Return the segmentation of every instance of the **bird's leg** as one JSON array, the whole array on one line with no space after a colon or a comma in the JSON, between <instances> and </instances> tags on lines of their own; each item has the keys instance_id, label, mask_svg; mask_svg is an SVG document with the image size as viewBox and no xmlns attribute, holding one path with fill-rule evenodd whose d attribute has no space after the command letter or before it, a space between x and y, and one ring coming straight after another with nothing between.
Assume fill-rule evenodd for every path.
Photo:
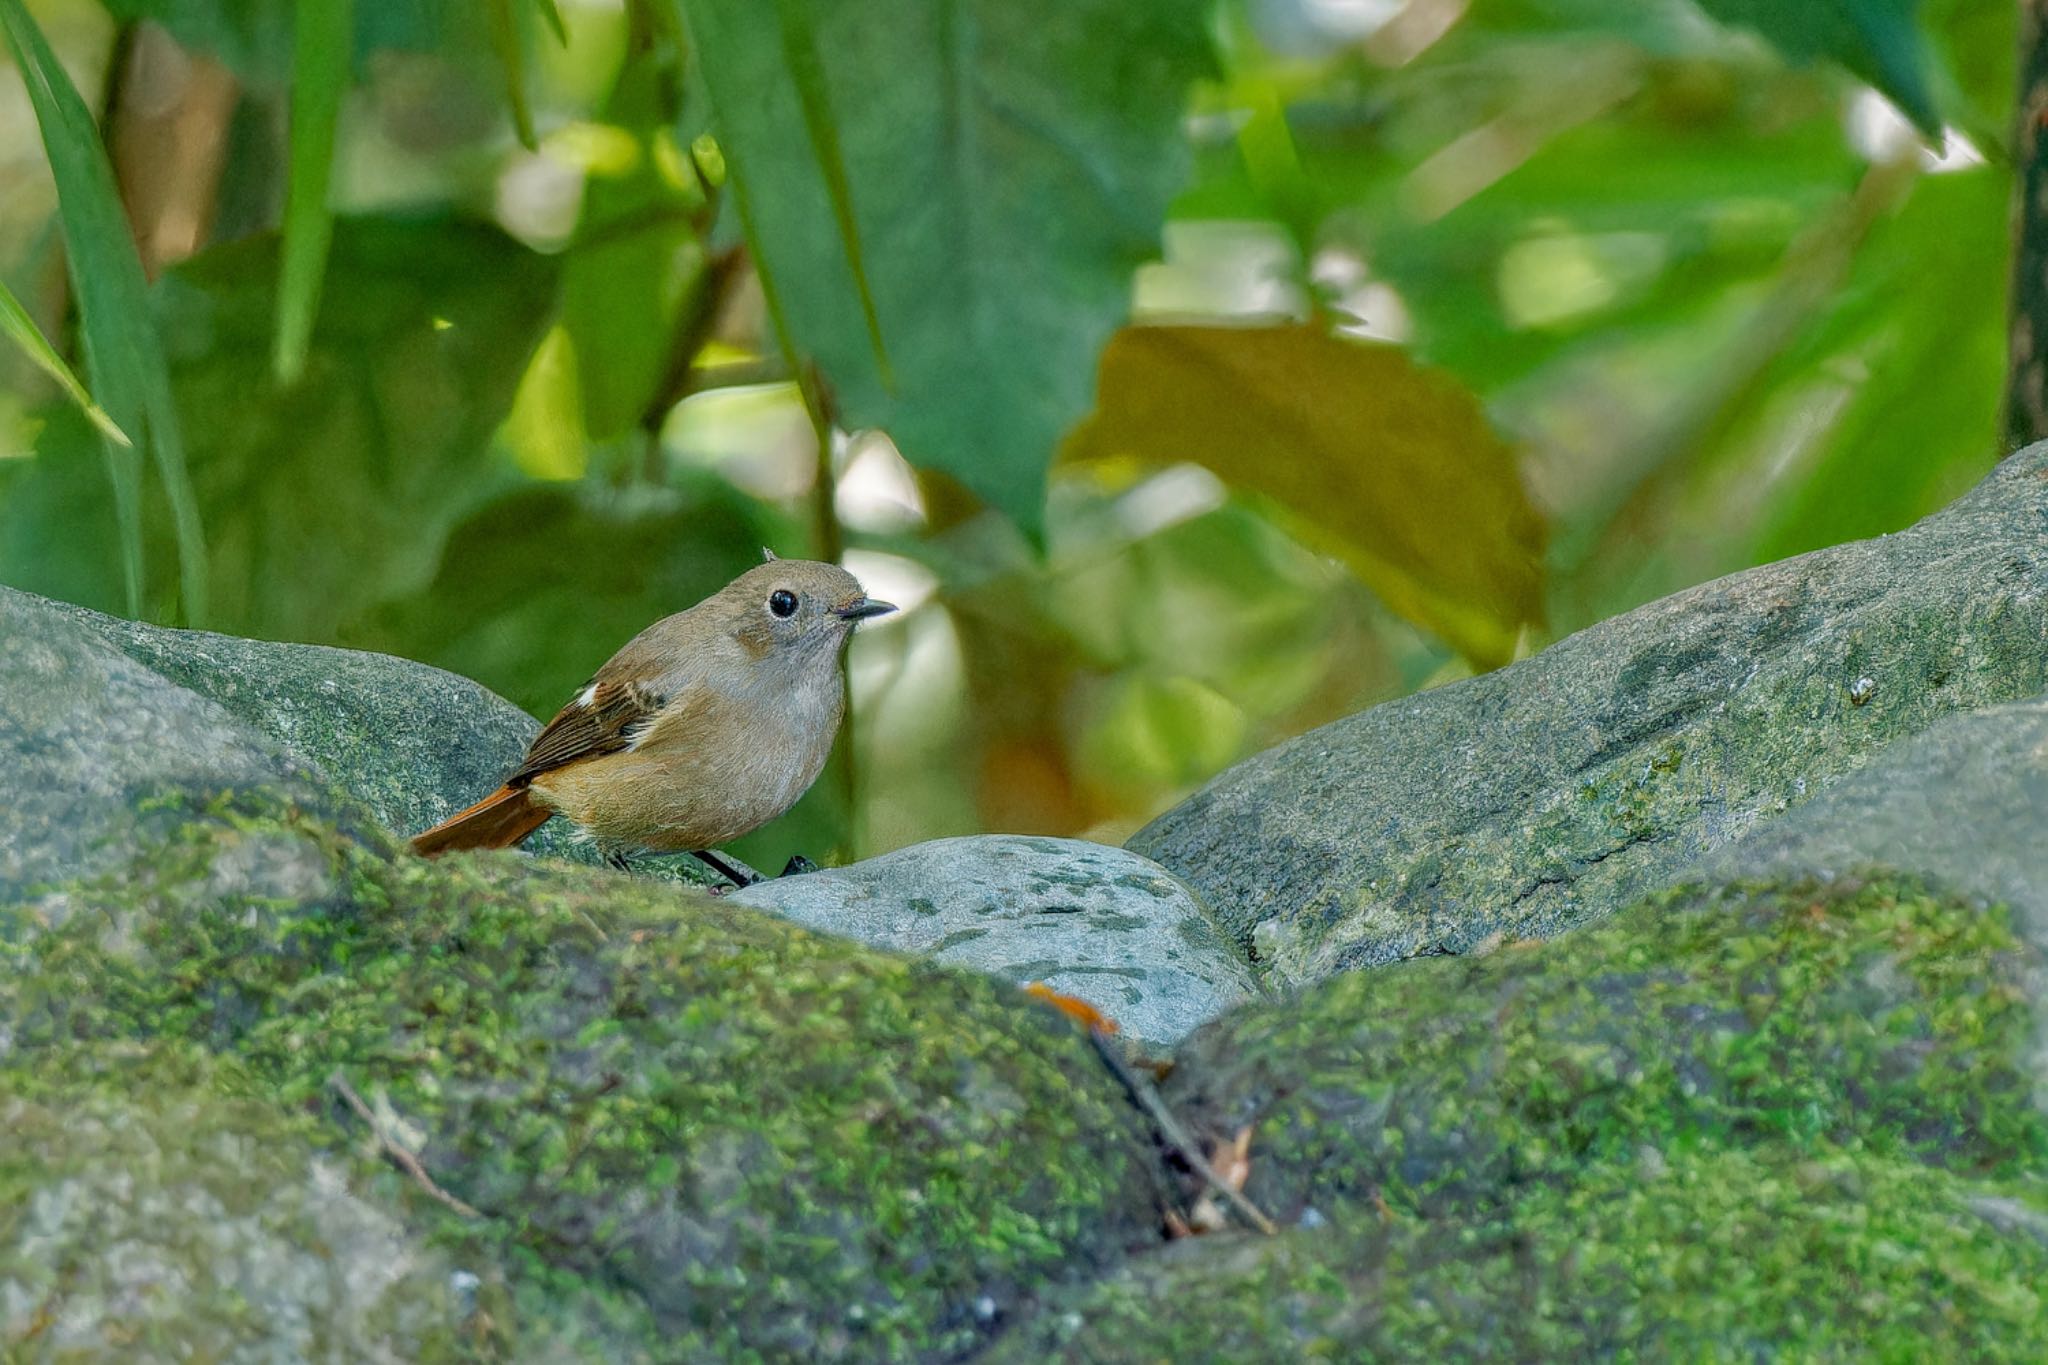
<instances>
[{"instance_id":1,"label":"bird's leg","mask_svg":"<svg viewBox=\"0 0 2048 1365\"><path fill-rule=\"evenodd\" d=\"M713 850L693 850L692 855L737 887L745 887L760 881L759 877L729 862Z\"/></svg>"},{"instance_id":2,"label":"bird's leg","mask_svg":"<svg viewBox=\"0 0 2048 1365\"><path fill-rule=\"evenodd\" d=\"M791 856L779 876L788 877L806 874L818 871L818 865L802 854L796 854Z\"/></svg>"},{"instance_id":3,"label":"bird's leg","mask_svg":"<svg viewBox=\"0 0 2048 1365\"><path fill-rule=\"evenodd\" d=\"M632 872L632 862L624 850L620 848L613 847L602 849L602 855L605 862L613 868L622 872Z\"/></svg>"}]
</instances>

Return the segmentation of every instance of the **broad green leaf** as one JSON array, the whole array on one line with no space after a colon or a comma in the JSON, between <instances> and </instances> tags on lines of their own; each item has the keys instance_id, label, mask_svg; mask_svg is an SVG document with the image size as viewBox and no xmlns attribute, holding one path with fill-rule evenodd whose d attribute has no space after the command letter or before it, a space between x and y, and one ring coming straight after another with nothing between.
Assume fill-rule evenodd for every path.
<instances>
[{"instance_id":1,"label":"broad green leaf","mask_svg":"<svg viewBox=\"0 0 2048 1365\"><path fill-rule=\"evenodd\" d=\"M557 266L489 230L446 224L403 225L346 219L338 222L329 265L349 287L331 291L319 314L301 381L287 388L270 380L279 250L274 237L206 251L165 274L150 300L169 354L179 407L194 418L193 473L207 521L219 629L269 638L335 642L341 624L378 601L417 590L433 575L443 539L470 509L519 479L509 462L495 459L491 444L552 305ZM33 459L18 461L0 503L0 580L103 607L105 586L67 554L49 558L51 525L65 518L76 527L80 422L47 424ZM168 539L163 507L151 502L144 521L153 553Z\"/></svg>"},{"instance_id":2,"label":"broad green leaf","mask_svg":"<svg viewBox=\"0 0 2048 1365\"><path fill-rule=\"evenodd\" d=\"M132 446L131 440L91 397L89 393L36 326L26 309L4 283L0 281L0 331L16 344L27 358L55 382L104 437L124 447Z\"/></svg>"},{"instance_id":3,"label":"broad green leaf","mask_svg":"<svg viewBox=\"0 0 2048 1365\"><path fill-rule=\"evenodd\" d=\"M1793 61L1828 59L1878 88L1930 138L1940 139L1942 121L1935 102L1926 43L1917 23L1918 0L1698 0L1702 9L1723 23L1754 29Z\"/></svg>"},{"instance_id":4,"label":"broad green leaf","mask_svg":"<svg viewBox=\"0 0 2048 1365\"><path fill-rule=\"evenodd\" d=\"M0 23L15 54L34 109L59 197L59 210L91 387L116 425L152 455L174 518L182 614L190 624L204 623L208 614L207 563L198 507L185 466L183 441L161 344L149 315L145 277L93 117L20 0L0 0ZM141 467L137 451L106 439L105 447L113 484L129 614L140 614L145 588L141 525Z\"/></svg>"},{"instance_id":5,"label":"broad green leaf","mask_svg":"<svg viewBox=\"0 0 2048 1365\"><path fill-rule=\"evenodd\" d=\"M283 262L278 294L275 370L281 382L294 382L300 375L318 307L332 232L332 213L328 201L340 104L348 83L353 0L301 0L296 16L295 71L292 87L287 195L283 227Z\"/></svg>"},{"instance_id":6,"label":"broad green leaf","mask_svg":"<svg viewBox=\"0 0 2048 1365\"><path fill-rule=\"evenodd\" d=\"M780 27L785 68L801 110L817 172L825 185L842 247L862 309L879 376L885 388L893 390L894 382L867 274L857 221L817 43L809 0L774 0Z\"/></svg>"},{"instance_id":7,"label":"broad green leaf","mask_svg":"<svg viewBox=\"0 0 2048 1365\"><path fill-rule=\"evenodd\" d=\"M858 286L778 15L768 6L731 0L680 0L756 262L799 352L817 360L846 425L885 427L911 461L948 472L1028 529L1042 524L1045 475L1059 435L1086 407L1098 348L1127 313L1132 268L1158 252L1158 224L1184 170L1180 123L1191 81L1211 69L1203 8L1176 0L1078 0L1046 10L994 0L906 0L882 12L843 0L811 0L809 32L819 69L810 75L832 114L865 275L895 382L892 390L878 362Z\"/></svg>"},{"instance_id":8,"label":"broad green leaf","mask_svg":"<svg viewBox=\"0 0 2048 1365\"><path fill-rule=\"evenodd\" d=\"M1491 429L1474 397L1446 375L1419 368L1397 347L1354 342L1309 324L1272 327L1168 326L1129 328L1117 334L1103 354L1097 409L1070 439L1064 454L1072 460L1136 459L1163 464L1186 460L1208 467L1231 485L1268 497L1349 563L1395 612L1432 630L1477 663L1496 666L1511 657L1520 631L1540 618L1542 525L1521 484L1512 453Z\"/></svg>"}]
</instances>

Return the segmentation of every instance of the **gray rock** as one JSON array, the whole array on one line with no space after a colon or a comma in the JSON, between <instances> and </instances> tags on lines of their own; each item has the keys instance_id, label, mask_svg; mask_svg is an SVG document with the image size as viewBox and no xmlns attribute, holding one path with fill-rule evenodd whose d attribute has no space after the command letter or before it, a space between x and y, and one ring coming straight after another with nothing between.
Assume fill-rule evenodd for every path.
<instances>
[{"instance_id":1,"label":"gray rock","mask_svg":"<svg viewBox=\"0 0 2048 1365\"><path fill-rule=\"evenodd\" d=\"M540 725L522 710L472 680L426 665L385 655L319 646L251 640L198 631L164 629L66 605L49 603L152 672L211 701L283 750L344 785L394 833L413 834L487 793L514 768Z\"/></svg>"},{"instance_id":2,"label":"gray rock","mask_svg":"<svg viewBox=\"0 0 2048 1365\"><path fill-rule=\"evenodd\" d=\"M1947 889L2006 904L2030 925L2029 938L2048 943L2048 696L1944 720L1922 735L1898 744L1806 805L1708 858L1679 879L1714 884L1741 879L1783 880L1805 876L1826 880L1875 868L1906 872Z\"/></svg>"},{"instance_id":3,"label":"gray rock","mask_svg":"<svg viewBox=\"0 0 2048 1365\"><path fill-rule=\"evenodd\" d=\"M1954 713L2033 696L2048 688L2048 444L2017 453L1954 506L1897 535L1832 548L1702 585L1588 629L1512 668L1395 702L1331 724L1234 767L1129 842L1192 883L1242 940L1281 976L1299 980L1413 956L1466 950L1494 936L1543 937L1598 918L1859 768L1874 751Z\"/></svg>"},{"instance_id":4,"label":"gray rock","mask_svg":"<svg viewBox=\"0 0 2048 1365\"><path fill-rule=\"evenodd\" d=\"M256 783L309 783L313 771L239 723L221 707L165 681L110 646L55 604L0 587L0 750L9 774L9 797L0 813L0 896L61 878L89 875L126 857L120 836L133 826L132 803L138 795Z\"/></svg>"},{"instance_id":5,"label":"gray rock","mask_svg":"<svg viewBox=\"0 0 2048 1365\"><path fill-rule=\"evenodd\" d=\"M302 1121L181 1074L193 1066L151 1065L145 1051L95 1077L97 1058L67 1048L53 1058L77 1080L56 1099L0 1098L0 1126L8 1135L9 1157L4 1182L10 1216L0 1222L0 1354L11 1360L111 1361L140 1356L244 1361L328 1358L388 1361L454 1357L477 1329L456 1285L459 1266L357 1190L368 1183L343 1160L320 1153Z\"/></svg>"},{"instance_id":6,"label":"gray rock","mask_svg":"<svg viewBox=\"0 0 2048 1365\"><path fill-rule=\"evenodd\" d=\"M482 685L443 670L386 655L321 646L260 641L146 625L0 587L0 621L20 652L11 666L0 642L0 721L49 731L31 710L51 678L76 674L76 685L109 690L107 712L126 707L134 722L74 742L52 733L54 747L74 744L62 775L53 767L39 775L54 789L126 789L164 779L165 747L131 743L143 723L191 740L180 779L246 780L257 772L310 779L346 792L395 835L414 834L486 794L515 768L540 723ZM595 864L598 854L553 821L524 845L529 852ZM713 880L708 872L688 859L644 862L641 872L687 884ZM38 849L41 864L78 839L9 838L0 832L0 883L9 876L7 844ZM36 818L46 831L68 805L47 800Z\"/></svg>"},{"instance_id":7,"label":"gray rock","mask_svg":"<svg viewBox=\"0 0 2048 1365\"><path fill-rule=\"evenodd\" d=\"M1021 984L1037 981L1087 1001L1117 1021L1126 1033L1151 1044L1168 1045L1257 990L1251 971L1191 890L1156 864L1120 849L1074 840L1017 836L985 836L933 840L848 867L765 882L730 895L729 900L774 911L809 927L975 969Z\"/></svg>"}]
</instances>

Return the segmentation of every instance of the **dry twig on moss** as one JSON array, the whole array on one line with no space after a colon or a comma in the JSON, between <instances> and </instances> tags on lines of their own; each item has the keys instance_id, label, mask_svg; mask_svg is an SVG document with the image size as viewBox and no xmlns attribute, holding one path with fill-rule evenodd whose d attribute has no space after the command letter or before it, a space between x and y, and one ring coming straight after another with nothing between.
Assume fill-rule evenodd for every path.
<instances>
[{"instance_id":1,"label":"dry twig on moss","mask_svg":"<svg viewBox=\"0 0 2048 1365\"><path fill-rule=\"evenodd\" d=\"M433 1180L416 1154L395 1139L360 1095L337 1068L328 1078L328 1084L367 1125L384 1153L411 1177L427 1194L465 1217L480 1218L484 1216L480 1211L447 1191Z\"/></svg>"}]
</instances>

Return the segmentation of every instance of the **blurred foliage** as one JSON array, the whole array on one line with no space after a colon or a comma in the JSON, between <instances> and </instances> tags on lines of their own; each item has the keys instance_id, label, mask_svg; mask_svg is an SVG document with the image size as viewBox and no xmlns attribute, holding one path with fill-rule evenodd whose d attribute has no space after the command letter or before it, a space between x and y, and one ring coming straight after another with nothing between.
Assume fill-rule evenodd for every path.
<instances>
[{"instance_id":1,"label":"blurred foliage","mask_svg":"<svg viewBox=\"0 0 2048 1365\"><path fill-rule=\"evenodd\" d=\"M772 0L358 0L0 0L26 85L0 83L0 301L15 350L0 351L0 580L106 609L188 621L237 632L380 648L460 669L545 716L631 633L774 550L839 558L907 610L855 639L851 745L798 811L739 850L774 867L793 849L840 857L981 827L1120 835L1239 756L1342 713L1503 659L1653 596L1767 558L1899 527L1949 498L1998 456L2016 7L1954 0L1219 0L1081 0L1045 11L988 0ZM65 356L138 450L104 438L51 370Z\"/></svg>"}]
</instances>

